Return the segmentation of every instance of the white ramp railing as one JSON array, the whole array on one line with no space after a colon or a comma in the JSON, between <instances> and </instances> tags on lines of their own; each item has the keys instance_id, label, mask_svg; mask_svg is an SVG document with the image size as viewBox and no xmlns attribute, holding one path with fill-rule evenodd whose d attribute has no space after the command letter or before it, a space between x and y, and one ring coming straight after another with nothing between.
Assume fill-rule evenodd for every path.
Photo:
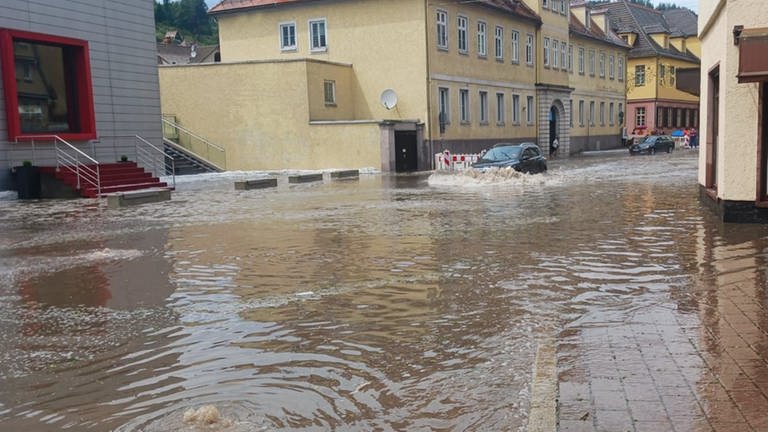
<instances>
[{"instance_id":1,"label":"white ramp railing","mask_svg":"<svg viewBox=\"0 0 768 432\"><path fill-rule=\"evenodd\" d=\"M480 156L479 154L452 154L447 150L443 152L435 154L435 170L440 171L462 171L470 168L473 163L477 162Z\"/></svg>"},{"instance_id":2,"label":"white ramp railing","mask_svg":"<svg viewBox=\"0 0 768 432\"><path fill-rule=\"evenodd\" d=\"M160 148L138 135L135 135L135 147L136 161L138 165L150 169L156 176L167 175L170 173L172 182L172 187L176 187L175 178L175 162L173 158L166 154L164 150Z\"/></svg>"}]
</instances>

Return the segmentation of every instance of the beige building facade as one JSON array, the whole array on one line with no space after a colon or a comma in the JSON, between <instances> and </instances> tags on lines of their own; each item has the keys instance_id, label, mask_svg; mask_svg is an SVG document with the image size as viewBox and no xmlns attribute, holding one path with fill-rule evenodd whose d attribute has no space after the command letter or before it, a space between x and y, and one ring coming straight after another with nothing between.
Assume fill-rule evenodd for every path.
<instances>
[{"instance_id":1,"label":"beige building facade","mask_svg":"<svg viewBox=\"0 0 768 432\"><path fill-rule=\"evenodd\" d=\"M579 23L566 0L484 1L479 2L408 0L373 1L329 0L302 1L224 0L209 11L219 22L221 64L159 67L163 114L175 116L181 125L226 148L228 169L310 169L370 167L395 172L433 169L433 154L447 150L454 153L475 153L501 142L537 142L546 153L554 136L559 136L561 155L620 145L619 120L623 104L623 85L606 74L580 77L572 69L573 39L605 55L606 72L610 55L624 58L627 49L620 39L590 22L575 32L572 27ZM595 103L594 124L584 127L572 126L573 91ZM575 132L578 138L571 146L570 138ZM603 121L598 120L603 105Z\"/></svg>"},{"instance_id":2,"label":"beige building facade","mask_svg":"<svg viewBox=\"0 0 768 432\"><path fill-rule=\"evenodd\" d=\"M768 134L764 131L768 118L765 102L768 97L768 60L765 54L768 50L768 9L761 0L721 0L702 3L699 24L699 36L701 40L701 148L699 156L699 181L702 199L713 206L720 218L727 222L768 222Z\"/></svg>"}]
</instances>

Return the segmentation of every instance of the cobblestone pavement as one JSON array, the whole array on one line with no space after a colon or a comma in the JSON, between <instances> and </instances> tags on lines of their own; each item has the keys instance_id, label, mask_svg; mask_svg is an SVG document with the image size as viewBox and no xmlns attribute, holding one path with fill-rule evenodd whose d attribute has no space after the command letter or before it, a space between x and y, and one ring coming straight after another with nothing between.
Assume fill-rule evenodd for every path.
<instances>
[{"instance_id":1,"label":"cobblestone pavement","mask_svg":"<svg viewBox=\"0 0 768 432\"><path fill-rule=\"evenodd\" d=\"M560 334L558 354L559 386L558 419L560 432L605 431L615 432L714 431L720 432L768 431L768 318L765 267L753 259L730 258L729 269L708 280L695 281L689 292L671 293L667 301L638 308L612 321L597 323L582 322L568 328Z\"/></svg>"}]
</instances>

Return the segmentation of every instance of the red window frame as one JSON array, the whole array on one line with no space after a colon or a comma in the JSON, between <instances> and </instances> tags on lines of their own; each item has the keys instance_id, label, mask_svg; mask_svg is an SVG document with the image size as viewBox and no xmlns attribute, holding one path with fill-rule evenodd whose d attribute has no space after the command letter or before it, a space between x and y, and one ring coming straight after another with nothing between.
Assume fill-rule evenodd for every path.
<instances>
[{"instance_id":1,"label":"red window frame","mask_svg":"<svg viewBox=\"0 0 768 432\"><path fill-rule=\"evenodd\" d=\"M96 135L93 95L93 88L91 74L88 42L83 40L17 30L5 29L0 29L0 73L2 77L4 90L8 140L23 140L44 135L57 135L63 139L76 141L95 139ZM74 83L76 88L72 89L72 94L77 100L77 132L62 132L53 134L23 133L21 129L17 86L13 42L17 40L62 46L70 49L74 56L72 60L74 68Z\"/></svg>"}]
</instances>

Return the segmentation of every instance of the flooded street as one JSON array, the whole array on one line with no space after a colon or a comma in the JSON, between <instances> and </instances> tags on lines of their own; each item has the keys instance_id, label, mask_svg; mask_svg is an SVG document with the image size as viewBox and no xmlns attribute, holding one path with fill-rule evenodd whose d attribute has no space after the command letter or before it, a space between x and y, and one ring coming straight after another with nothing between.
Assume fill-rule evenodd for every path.
<instances>
[{"instance_id":1,"label":"flooded street","mask_svg":"<svg viewBox=\"0 0 768 432\"><path fill-rule=\"evenodd\" d=\"M283 174L274 190L234 191L235 174L180 178L171 202L117 209L95 200L27 202L0 200L0 430L185 431L202 429L183 420L186 410L213 404L227 421L210 430L235 431L274 430L468 430L477 431L526 430L532 406L537 351L545 343L556 347L561 429L579 421L603 431L601 393L614 393L626 403L609 411L638 413L628 389L639 357L652 375L684 357L689 361L685 395L675 394L680 406L697 405L675 416L661 391L655 393L669 418L688 418L670 430L718 430L709 415L706 383L726 384L722 374L705 383L700 377L728 364L752 380L758 395L767 396L757 383L768 376L763 358L744 357L754 364L754 378L729 348L767 349L764 308L768 227L752 225L723 225L698 201L697 154L680 151L651 157L604 156L552 162L547 175L521 176L506 173L391 175L363 174L359 179L290 186ZM750 324L727 313L731 303L753 323L752 336L727 334L721 322ZM726 306L719 289L738 284L745 294ZM669 359L645 356L660 345ZM630 338L638 352L624 359ZM727 398L749 422L734 395ZM612 430L640 430L634 413L629 428ZM668 379L660 375L652 381L657 389ZM702 410L703 424L690 410Z\"/></svg>"}]
</instances>

